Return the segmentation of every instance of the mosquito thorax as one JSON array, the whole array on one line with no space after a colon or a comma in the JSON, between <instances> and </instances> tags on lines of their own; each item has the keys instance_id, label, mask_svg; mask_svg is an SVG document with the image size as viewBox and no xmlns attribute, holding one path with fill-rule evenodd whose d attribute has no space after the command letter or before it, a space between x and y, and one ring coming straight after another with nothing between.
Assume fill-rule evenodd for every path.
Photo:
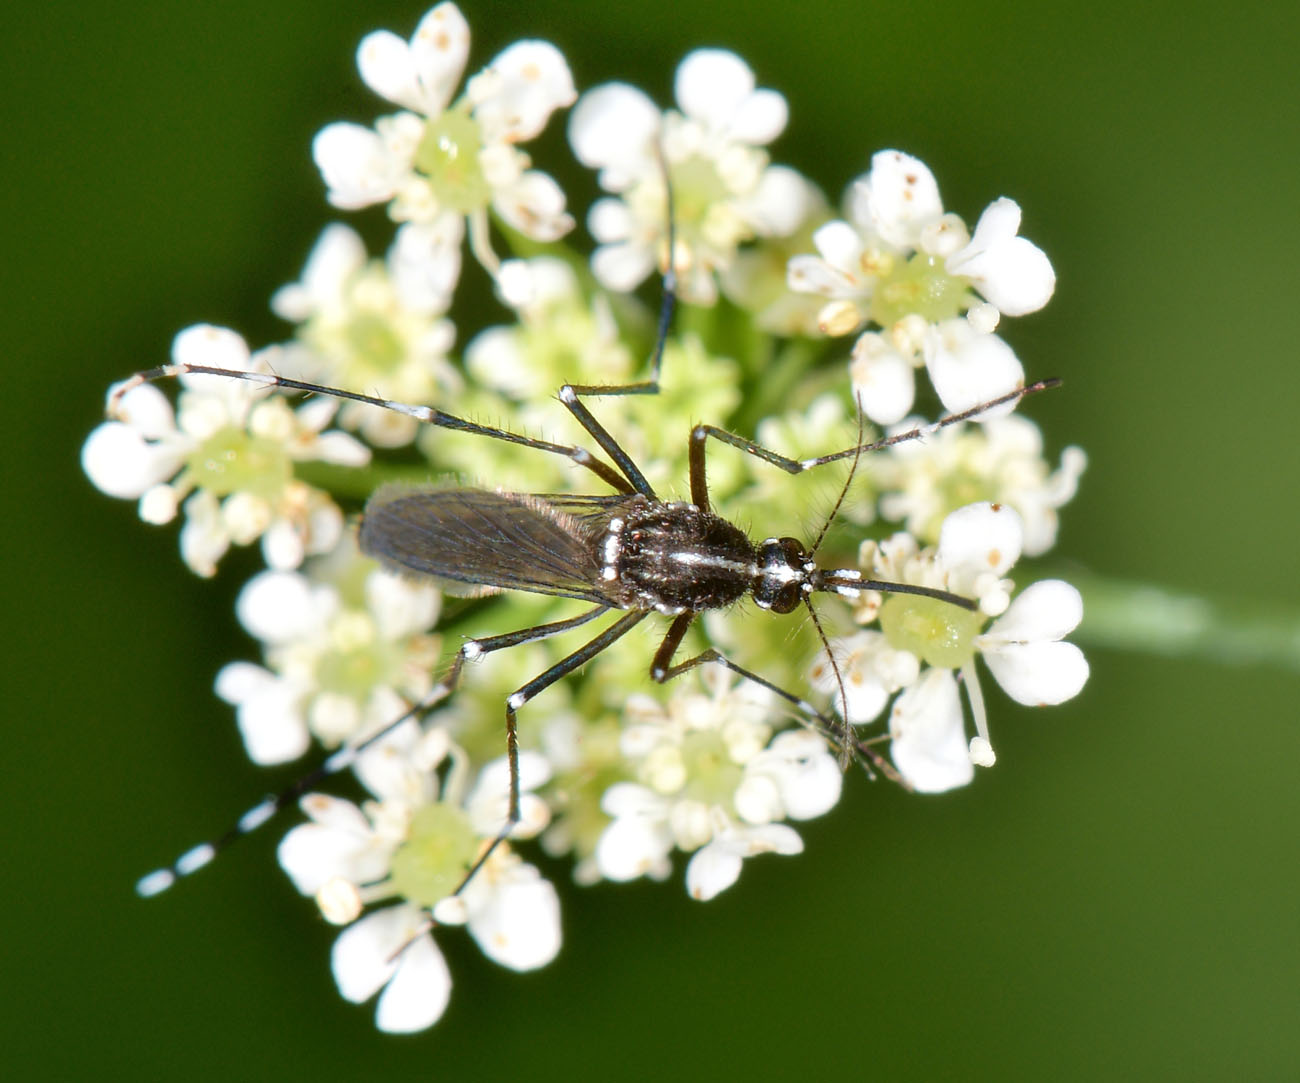
<instances>
[{"instance_id":1,"label":"mosquito thorax","mask_svg":"<svg viewBox=\"0 0 1300 1083\"><path fill-rule=\"evenodd\" d=\"M621 588L625 606L652 609L671 616L727 606L749 593L761 567L754 545L742 530L724 519L693 504L682 502L663 503L638 496L630 498L610 521L598 544L604 580Z\"/></svg>"}]
</instances>

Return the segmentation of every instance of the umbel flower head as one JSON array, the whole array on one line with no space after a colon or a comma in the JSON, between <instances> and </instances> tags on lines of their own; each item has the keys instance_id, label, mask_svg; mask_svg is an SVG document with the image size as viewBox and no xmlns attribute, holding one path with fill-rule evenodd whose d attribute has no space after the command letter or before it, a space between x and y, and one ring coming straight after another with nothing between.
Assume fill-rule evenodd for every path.
<instances>
[{"instance_id":1,"label":"umbel flower head","mask_svg":"<svg viewBox=\"0 0 1300 1083\"><path fill-rule=\"evenodd\" d=\"M853 380L870 420L891 425L909 413L914 399L913 369L923 364L944 407L955 414L1023 383L1023 369L1010 347L993 332L1001 315L1022 316L1044 307L1054 291L1055 273L1044 252L1018 234L1022 211L1014 201L1001 197L984 211L972 236L959 216L944 211L934 176L921 160L894 149L875 153L870 171L853 183L846 199L849 221L836 220L823 225L812 237L819 254L795 256L789 263L789 288L827 298L818 320L823 333L842 336L874 323L880 331L865 330L853 345Z\"/></svg>"},{"instance_id":2,"label":"umbel flower head","mask_svg":"<svg viewBox=\"0 0 1300 1083\"><path fill-rule=\"evenodd\" d=\"M212 576L228 547L260 541L265 564L236 592L235 611L260 657L226 663L215 681L254 763L283 764L318 744L330 754L311 781L251 808L231 836L249 832L286 807L302 811L278 847L283 872L338 931L329 960L341 996L375 1004L376 1025L389 1033L423 1030L443 1015L453 981L440 944L466 933L492 962L520 972L543 966L561 950L560 894L529 854L571 859L575 884L678 878L700 902L733 888L750 858L801 853L800 824L834 810L851 760L920 794L966 785L994 761L981 669L1013 702L1056 705L1082 690L1089 666L1068 637L1082 616L1080 594L1060 579L1035 580L1019 559L1050 551L1087 460L1074 446L1049 463L1044 436L1016 407L1025 367L995 329L1046 304L1055 286L1049 259L1019 233L1020 207L1000 197L969 228L941 203L931 171L901 150L876 152L835 220L817 183L768 157L788 121L788 104L731 51L702 48L681 60L667 111L624 82L577 92L560 51L538 39L511 44L468 80L470 28L453 3L426 13L410 40L377 30L357 50L362 80L396 110L368 124L332 123L312 146L334 209L384 204L397 228L381 259L346 224L326 225L296 280L273 293L273 310L292 325L287 340L253 351L235 331L200 324L177 335L170 363L117 385L81 456L93 484L160 524L182 515L181 556L198 575ZM698 519L680 492L704 503L716 516L754 523L758 559L665 543L654 553L660 579L759 581L769 593L726 605L693 594L675 606L655 583L622 595L624 548L644 538L626 510L643 505L674 524ZM590 263L561 241L572 227L566 195L520 148L573 103L569 143L606 193L589 208ZM454 323L465 236L503 306L499 317L458 348ZM351 518L369 492L452 491L458 519L367 517L361 553ZM658 271L690 311L683 334L629 293ZM199 846L140 884L151 895L211 860L221 844ZM361 799L332 796L327 779L349 770ZM829 519L812 473L843 487ZM953 416L928 425L913 413L934 399ZM572 388L629 389L586 406ZM177 376L175 406L155 379ZM923 367L936 395L916 386Z\"/></svg>"},{"instance_id":3,"label":"umbel flower head","mask_svg":"<svg viewBox=\"0 0 1300 1083\"><path fill-rule=\"evenodd\" d=\"M511 227L536 240L555 241L573 226L560 188L547 174L531 169L529 159L516 145L538 136L554 110L572 104L576 96L568 66L557 49L545 41L521 41L507 48L468 82L462 97L455 98L469 56L469 26L457 7L447 1L429 11L408 42L382 29L365 37L356 59L362 78L371 89L403 111L379 119L373 128L342 122L329 125L316 135L312 154L327 184L330 203L347 210L385 202L392 217L419 240L399 239L399 244L424 244L439 262L446 250L459 247L463 221L468 218L474 252L491 272L498 266L486 232L489 208Z\"/></svg>"}]
</instances>

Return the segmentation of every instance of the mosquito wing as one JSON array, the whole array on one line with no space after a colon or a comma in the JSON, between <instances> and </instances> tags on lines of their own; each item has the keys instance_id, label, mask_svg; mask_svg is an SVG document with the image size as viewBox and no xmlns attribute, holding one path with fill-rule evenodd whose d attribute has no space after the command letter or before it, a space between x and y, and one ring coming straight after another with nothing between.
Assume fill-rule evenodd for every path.
<instances>
[{"instance_id":1,"label":"mosquito wing","mask_svg":"<svg viewBox=\"0 0 1300 1083\"><path fill-rule=\"evenodd\" d=\"M471 489L415 489L399 486L384 486L371 498L366 507L360 534L361 550L396 571L430 576L461 587L460 593L511 589L578 598L602 604L617 604L606 591L597 547L603 532L598 515L575 517L536 496Z\"/></svg>"}]
</instances>

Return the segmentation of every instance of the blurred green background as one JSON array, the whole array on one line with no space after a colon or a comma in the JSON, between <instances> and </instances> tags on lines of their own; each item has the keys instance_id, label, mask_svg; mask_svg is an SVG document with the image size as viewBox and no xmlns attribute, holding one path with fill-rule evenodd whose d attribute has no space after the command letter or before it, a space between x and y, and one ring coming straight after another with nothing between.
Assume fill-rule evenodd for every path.
<instances>
[{"instance_id":1,"label":"blurred green background","mask_svg":"<svg viewBox=\"0 0 1300 1083\"><path fill-rule=\"evenodd\" d=\"M7 1078L706 1078L823 1075L889 1079L1300 1078L1300 808L1297 673L1095 649L1086 693L1065 707L1035 714L998 699L992 712L1000 764L963 792L924 801L855 778L833 816L804 826L805 856L752 862L737 887L707 906L689 902L679 882L566 892L566 948L554 966L524 978L496 969L458 936L443 937L457 985L438 1028L413 1040L378 1036L368 1009L343 1004L328 977L328 930L273 865L274 830L162 900L136 900L132 880L293 774L261 776L245 762L228 710L209 691L219 665L252 652L232 618L231 597L254 563L236 561L212 584L181 569L174 530L151 530L82 479L76 457L109 381L165 359L174 331L199 319L232 325L260 344L284 334L265 306L272 288L293 278L328 211L307 148L330 119L368 120L382 110L354 73L353 49L368 29L413 30L419 4L283 0L189 5L13 5L0 18L6 49L3 286L5 349L5 865L3 961L9 1004L0 1015ZM834 198L880 147L906 148L933 166L947 204L971 220L998 194L1014 196L1060 273L1055 301L1008 334L1032 376L1061 375L1068 384L1032 407L1052 441L1083 443L1092 462L1060 537L1062 565L1238 599L1256 597L1299 607L1296 292L1300 259L1300 128L1295 122L1297 14L1280 4L989 3L973 5L466 3L478 66L519 36L548 37L567 54L580 87L623 77L667 102L675 63L696 45L732 46L791 101L792 123L773 155L814 175ZM569 167L557 124L535 154L583 199L591 182Z\"/></svg>"}]
</instances>

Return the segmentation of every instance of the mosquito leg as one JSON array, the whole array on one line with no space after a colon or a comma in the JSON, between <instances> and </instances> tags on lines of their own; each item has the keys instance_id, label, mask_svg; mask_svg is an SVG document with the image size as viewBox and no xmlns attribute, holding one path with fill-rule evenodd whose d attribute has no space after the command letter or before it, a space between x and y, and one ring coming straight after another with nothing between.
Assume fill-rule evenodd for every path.
<instances>
[{"instance_id":1,"label":"mosquito leg","mask_svg":"<svg viewBox=\"0 0 1300 1083\"><path fill-rule=\"evenodd\" d=\"M460 647L445 677L418 702L400 716L358 741L340 747L319 766L276 794L267 797L249 809L228 829L214 839L191 848L171 865L148 874L137 881L136 890L142 896L149 897L167 890L180 878L191 874L210 863L221 851L262 826L323 780L350 768L365 751L381 741L408 720L420 716L446 699L455 689L465 662L475 660L491 652L564 633L608 612L608 606L598 606L572 618L483 639L469 640Z\"/></svg>"},{"instance_id":2,"label":"mosquito leg","mask_svg":"<svg viewBox=\"0 0 1300 1083\"><path fill-rule=\"evenodd\" d=\"M562 456L591 471L619 492L628 493L633 491L622 475L585 448L536 439L491 426L485 426L427 406L403 403L263 372L227 369L184 363L164 365L140 372L115 385L110 393L106 411L110 417L119 417L122 398L131 390L145 383L188 375L208 375L245 381L269 388L313 394L369 405L414 418L418 421L453 431L482 436Z\"/></svg>"},{"instance_id":3,"label":"mosquito leg","mask_svg":"<svg viewBox=\"0 0 1300 1083\"><path fill-rule=\"evenodd\" d=\"M650 374L647 380L621 385L588 385L566 384L559 390L558 397L584 428L618 466L636 491L654 499L655 494L644 476L621 447L579 400L583 397L605 397L659 393L663 355L677 303L677 278L675 266L675 217L672 187L662 146L657 144L656 149L665 184L667 235L667 257L661 281L661 303L649 365Z\"/></svg>"},{"instance_id":4,"label":"mosquito leg","mask_svg":"<svg viewBox=\"0 0 1300 1083\"><path fill-rule=\"evenodd\" d=\"M517 741L517 712L526 703L541 692L606 649L649 615L650 610L634 610L627 613L586 644L564 658L508 696L505 706L509 776L509 802L506 823L478 857L452 895L459 896L496 850L509 836L520 820L520 794ZM583 614L583 619L589 619L598 613ZM479 640L479 644L485 646L493 640ZM582 623L581 618L568 624Z\"/></svg>"},{"instance_id":5,"label":"mosquito leg","mask_svg":"<svg viewBox=\"0 0 1300 1083\"><path fill-rule=\"evenodd\" d=\"M713 647L674 665L672 660L696 614L688 612L678 616L673 622L656 652L651 664L650 677L658 683L665 683L703 664L716 663L743 678L768 690L794 707L804 718L805 724L827 739L839 753L855 756L860 753L870 759L888 775L894 776L893 768L881 762L877 753L862 746L847 727L839 725L809 702L755 673L733 662Z\"/></svg>"},{"instance_id":6,"label":"mosquito leg","mask_svg":"<svg viewBox=\"0 0 1300 1083\"><path fill-rule=\"evenodd\" d=\"M1013 391L955 414L948 415L931 424L889 436L868 444L858 444L842 451L814 458L799 460L790 458L747 439L713 425L699 424L691 431L688 450L693 504L705 510L709 509L705 468L705 445L709 436L762 460L792 475L829 463L879 450L905 442L925 438L953 424L972 419L989 410L1028 395L1059 386L1059 379L1048 379Z\"/></svg>"}]
</instances>

